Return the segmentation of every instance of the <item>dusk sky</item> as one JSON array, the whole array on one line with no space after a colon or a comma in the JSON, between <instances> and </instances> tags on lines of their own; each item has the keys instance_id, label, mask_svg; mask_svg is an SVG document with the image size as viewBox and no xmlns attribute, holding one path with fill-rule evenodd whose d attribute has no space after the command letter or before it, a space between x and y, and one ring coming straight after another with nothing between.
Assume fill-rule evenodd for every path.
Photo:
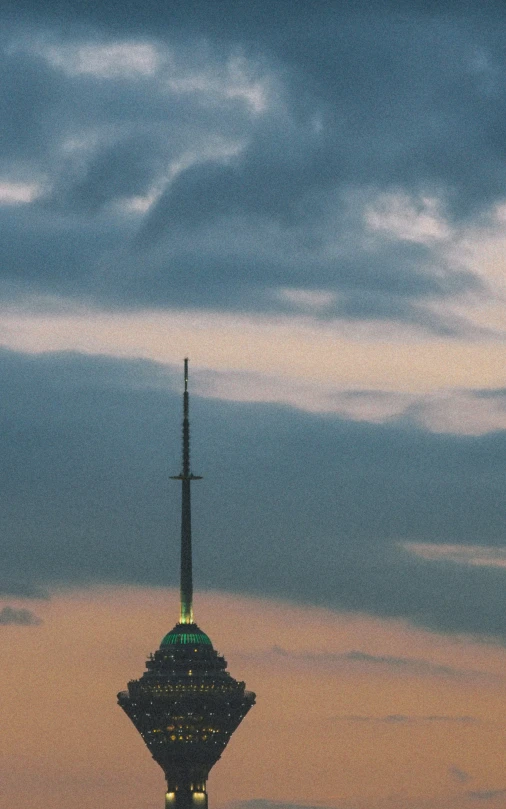
<instances>
[{"instance_id":1,"label":"dusk sky","mask_svg":"<svg viewBox=\"0 0 506 809\"><path fill-rule=\"evenodd\" d=\"M0 12L0 480L0 707L0 809L156 809L163 804L163 775L116 703L116 693L143 672L145 659L177 619L180 487L169 479L180 467L182 359L190 356L193 471L205 478L193 487L195 618L229 662L231 674L257 693L257 702L209 778L210 809L506 809L506 6L500 2L228 1L2 0Z\"/></svg>"}]
</instances>

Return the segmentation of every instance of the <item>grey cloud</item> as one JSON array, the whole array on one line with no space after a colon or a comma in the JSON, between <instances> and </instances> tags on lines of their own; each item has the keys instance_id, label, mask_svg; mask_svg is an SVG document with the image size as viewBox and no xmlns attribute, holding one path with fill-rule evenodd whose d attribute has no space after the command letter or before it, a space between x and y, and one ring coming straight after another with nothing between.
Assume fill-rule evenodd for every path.
<instances>
[{"instance_id":1,"label":"grey cloud","mask_svg":"<svg viewBox=\"0 0 506 809\"><path fill-rule=\"evenodd\" d=\"M368 664L383 667L387 667L400 673L405 672L410 675L439 676L457 678L498 679L494 676L478 670L461 669L436 663L422 659L381 655L375 655L359 650L339 653L321 652L310 652L298 653L286 650L281 647L276 646L271 650L277 656L317 666L333 666L338 665L345 661ZM438 719L438 717L426 717L426 719Z\"/></svg>"},{"instance_id":2,"label":"grey cloud","mask_svg":"<svg viewBox=\"0 0 506 809\"><path fill-rule=\"evenodd\" d=\"M54 32L46 37L27 34L22 29L12 33L12 42L5 33L0 42L0 73L3 82L0 91L0 109L3 113L0 126L1 164L4 175L17 177L20 173L44 176L46 189L44 204L63 209L71 202L86 216L100 206L125 195L142 194L151 180L163 183L171 160L208 146L209 140L221 133L231 140L244 135L245 119L238 104L229 109L202 106L191 94L181 95L170 91L166 78L157 75L104 78L90 73L69 73L44 55L54 50L77 49L81 44L103 45L103 39L96 33L82 39L82 29L66 40ZM180 70L190 69L194 62L179 46ZM226 61L226 56L210 54L207 66Z\"/></svg>"},{"instance_id":3,"label":"grey cloud","mask_svg":"<svg viewBox=\"0 0 506 809\"><path fill-rule=\"evenodd\" d=\"M483 390L478 390L473 393L477 398L488 399L493 399L501 402L504 407L506 407L506 389L500 388L501 389Z\"/></svg>"},{"instance_id":4,"label":"grey cloud","mask_svg":"<svg viewBox=\"0 0 506 809\"><path fill-rule=\"evenodd\" d=\"M468 783L471 779L469 773L454 765L453 765L448 768L448 772L455 781L459 783Z\"/></svg>"},{"instance_id":5,"label":"grey cloud","mask_svg":"<svg viewBox=\"0 0 506 809\"><path fill-rule=\"evenodd\" d=\"M0 611L0 625L9 625L32 626L38 625L42 623L42 620L31 611L24 608L14 608L9 606L5 606Z\"/></svg>"},{"instance_id":6,"label":"grey cloud","mask_svg":"<svg viewBox=\"0 0 506 809\"><path fill-rule=\"evenodd\" d=\"M109 222L99 221L77 222L72 215L55 216L52 212L44 210L25 210L20 206L0 208L0 226L4 233L9 233L9 238L3 239L0 245L0 259L2 267L0 287L3 301L31 295L58 294L70 297L99 297L93 291L93 285L104 283L96 280L100 264L100 255L114 249L118 250L122 239L128 238L123 228L109 228Z\"/></svg>"},{"instance_id":7,"label":"grey cloud","mask_svg":"<svg viewBox=\"0 0 506 809\"><path fill-rule=\"evenodd\" d=\"M249 219L239 217L228 223L228 231L220 235L220 227L215 224L208 226L201 235L178 223L171 227L170 219L164 210L159 219L163 227L169 227L170 238L163 238L159 246L153 243L155 234L150 232L148 241L143 235L144 256L150 263L159 253L165 257L166 268L172 267L189 284L207 279L227 285L227 291L232 294L242 286L251 290L257 287L293 286L299 288L322 288L338 291L343 298L342 313L366 317L373 315L405 318L405 312L400 308L432 296L444 298L466 291L480 292L480 281L470 272L453 273L446 279L438 266L436 273L430 252L420 245L398 244L392 241L378 242L374 251L362 249L363 234L357 221L351 225L341 220L317 229L311 225L307 233L288 228L276 229L274 237L268 223L258 218ZM326 243L330 236L340 246L338 255L331 258L325 255ZM340 233L350 237L350 232L357 238L352 247L344 250L339 244ZM304 244L304 237L310 234L311 246Z\"/></svg>"},{"instance_id":8,"label":"grey cloud","mask_svg":"<svg viewBox=\"0 0 506 809\"><path fill-rule=\"evenodd\" d=\"M289 232L277 237L272 256L265 254L257 257L254 250L241 253L242 237L249 244L266 245L270 234L249 224L225 235L221 241L219 228L191 238L190 232L176 230L172 235L142 249L130 249L131 230L128 220L104 211L100 217L76 218L76 211L100 206L112 191L114 183L105 185L100 172L94 170L93 180L85 172L80 185L62 188L58 212L48 207L50 201L44 200L39 206L0 208L0 225L11 236L0 245L3 297L38 292L92 300L109 307L152 306L197 306L270 312L288 311L288 304L272 294L278 287L321 288L337 292L337 300L321 317L380 318L418 324L429 331L447 335L473 334L477 331L463 320L446 314L436 316L425 306L425 299L435 296L444 299L463 290L477 291L480 287L473 275L464 273L453 280L451 287L427 265L427 258L423 250L386 245L373 256L365 257L358 248L356 255L330 260L316 259L294 243ZM81 197L81 190L87 183L95 184L93 192ZM116 164L118 184L131 182L120 178L121 168Z\"/></svg>"},{"instance_id":9,"label":"grey cloud","mask_svg":"<svg viewBox=\"0 0 506 809\"><path fill-rule=\"evenodd\" d=\"M348 722L382 724L404 724L412 722L412 718L404 715L389 715L381 717L351 715L338 718Z\"/></svg>"},{"instance_id":10,"label":"grey cloud","mask_svg":"<svg viewBox=\"0 0 506 809\"><path fill-rule=\"evenodd\" d=\"M346 654L347 659L351 661L361 662L384 666L399 670L404 670L414 674L416 673L437 676L464 677L476 677L483 676L481 672L457 669L449 666L435 664L425 660L410 658L389 656L373 655L358 651L353 651Z\"/></svg>"},{"instance_id":11,"label":"grey cloud","mask_svg":"<svg viewBox=\"0 0 506 809\"><path fill-rule=\"evenodd\" d=\"M491 801L495 800L495 799L506 795L506 789L497 789L493 790L470 790L466 791L466 797L474 800Z\"/></svg>"},{"instance_id":12,"label":"grey cloud","mask_svg":"<svg viewBox=\"0 0 506 809\"><path fill-rule=\"evenodd\" d=\"M300 805L295 803L281 802L277 802L266 799L257 798L253 799L233 802L232 806L236 809L337 809L336 804L332 807L326 807L321 805L315 806Z\"/></svg>"},{"instance_id":13,"label":"grey cloud","mask_svg":"<svg viewBox=\"0 0 506 809\"><path fill-rule=\"evenodd\" d=\"M163 158L159 142L151 136L134 135L118 143L114 143L103 149L91 159L85 167L81 177L77 178L65 188L53 188L50 197L52 207L59 206L87 212L95 212L108 202L119 198L145 194L149 191L151 184L163 168Z\"/></svg>"},{"instance_id":14,"label":"grey cloud","mask_svg":"<svg viewBox=\"0 0 506 809\"><path fill-rule=\"evenodd\" d=\"M258 11L232 6L228 17L197 4L183 10L172 3L162 11L148 2L119 15L115 4L104 3L101 9L62 1L49 5L24 3L23 25L8 18L3 35L4 109L3 169L6 176L31 173L44 178L46 194L28 210L3 212L3 276L12 294L56 290L112 305L202 305L249 309L273 308L266 292L277 285L328 288L341 294L335 313L354 318L385 318L417 324L443 335L466 334L467 324L429 314L422 305L427 296L445 298L480 286L469 272L443 277L429 249L407 244L382 244L373 254L363 248L363 223L348 241L355 247L331 260L321 253L333 227L339 244L350 236L349 223L342 219L343 199L350 189L409 190L440 195L457 216L501 198L506 174L502 151L505 97L502 82L492 80L504 70L499 20L487 26L477 3L466 12L448 9L440 16L421 13L412 3L401 18L386 4L348 13L329 4L316 12L305 3L299 8L260 6ZM39 42L63 44L140 38L173 51L185 70L197 57L199 67L223 67L231 56L243 55L275 82L274 102L263 114L252 117L236 99L207 105L193 95L171 92L161 76L105 79L71 75L43 60ZM124 196L143 194L154 184L166 189L137 232L135 221L110 207ZM205 148L214 140L243 144L235 158L206 158ZM167 185L167 165L195 151L197 161ZM60 20L70 13L75 25L53 27L56 12ZM89 139L87 149L69 150L68 142ZM477 49L485 55L478 65Z\"/></svg>"},{"instance_id":15,"label":"grey cloud","mask_svg":"<svg viewBox=\"0 0 506 809\"><path fill-rule=\"evenodd\" d=\"M311 415L278 406L219 402L192 397L194 470L206 478L196 486L193 498L196 586L277 598L388 617L401 618L434 630L494 638L504 643L505 570L423 560L403 550L398 541L504 545L504 483L505 433L468 437L429 434L405 424L374 425ZM151 363L117 361L68 355L33 357L0 353L3 399L0 426L3 577L19 586L49 588L56 583L81 584L97 581L162 585L176 584L179 519L179 493L176 484L167 491L165 481L178 469L180 449L180 396L172 391L180 377Z\"/></svg>"},{"instance_id":16,"label":"grey cloud","mask_svg":"<svg viewBox=\"0 0 506 809\"><path fill-rule=\"evenodd\" d=\"M3 597L7 596L24 599L48 600L49 596L47 589L34 582L33 578L27 577L25 571L13 576L8 572L3 571L0 577L0 596Z\"/></svg>"},{"instance_id":17,"label":"grey cloud","mask_svg":"<svg viewBox=\"0 0 506 809\"><path fill-rule=\"evenodd\" d=\"M206 184L198 185L194 173L182 178L173 202L175 212L181 206L180 216L215 217L213 201L221 212L239 209L266 212L282 220L305 214L304 196L314 188L324 189L350 183L445 188L454 210L466 210L502 195L505 172L502 149L504 95L499 86L484 91L481 74L473 72L473 56L484 37L491 60L501 72L504 60L493 31L474 31L465 16L457 13L442 18L412 14L400 19L388 13L349 13L326 9L312 14L305 9L283 33L275 26L279 41L274 44L259 34L256 45L275 53L275 64L289 68L283 73L292 92L288 102L292 118L266 130L261 129L236 169L208 175ZM321 129L310 129L316 115L322 122ZM195 212L189 202L195 194Z\"/></svg>"},{"instance_id":18,"label":"grey cloud","mask_svg":"<svg viewBox=\"0 0 506 809\"><path fill-rule=\"evenodd\" d=\"M354 723L398 725L413 724L421 724L435 722L465 724L476 724L480 721L473 717L464 715L462 716L420 716L395 714L383 716L353 715L335 717L334 720ZM455 767L450 767L449 771L458 780L464 782L462 777L464 774ZM457 778L457 773L461 773L461 777Z\"/></svg>"},{"instance_id":19,"label":"grey cloud","mask_svg":"<svg viewBox=\"0 0 506 809\"><path fill-rule=\"evenodd\" d=\"M15 53L7 53L0 46L0 74L2 78L0 85L0 134L1 164L4 170L9 165L9 161L17 161L21 159L36 168L44 158L45 148L48 141L54 134L51 118L58 105L59 84L52 71L36 56L22 55Z\"/></svg>"},{"instance_id":20,"label":"grey cloud","mask_svg":"<svg viewBox=\"0 0 506 809\"><path fill-rule=\"evenodd\" d=\"M411 300L396 293L384 294L376 292L350 290L344 294L336 307L336 314L354 320L383 320L414 325L421 327L427 332L445 337L465 337L469 338L482 336L488 331L469 323L465 318L449 314L436 314L427 306L423 306L423 301ZM427 288L431 283L427 278ZM475 284L471 280L470 287Z\"/></svg>"}]
</instances>

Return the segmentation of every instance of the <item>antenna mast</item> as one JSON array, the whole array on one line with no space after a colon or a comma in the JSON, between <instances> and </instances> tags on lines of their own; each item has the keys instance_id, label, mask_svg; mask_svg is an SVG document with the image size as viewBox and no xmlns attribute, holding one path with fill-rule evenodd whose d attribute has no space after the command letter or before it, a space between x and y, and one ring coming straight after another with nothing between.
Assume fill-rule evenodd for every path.
<instances>
[{"instance_id":1,"label":"antenna mast","mask_svg":"<svg viewBox=\"0 0 506 809\"><path fill-rule=\"evenodd\" d=\"M180 475L171 478L182 481L181 542L180 599L180 624L193 624L193 597L192 564L191 510L191 502L190 485L191 481L201 479L201 476L194 476L190 470L190 435L189 412L188 373L188 358L184 358L184 383L182 437L182 469Z\"/></svg>"}]
</instances>

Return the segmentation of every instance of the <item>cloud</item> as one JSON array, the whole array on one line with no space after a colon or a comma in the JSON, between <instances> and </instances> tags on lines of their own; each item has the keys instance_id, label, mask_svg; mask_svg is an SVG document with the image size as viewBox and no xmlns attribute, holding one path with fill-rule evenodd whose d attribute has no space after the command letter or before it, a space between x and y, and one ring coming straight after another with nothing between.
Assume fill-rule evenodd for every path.
<instances>
[{"instance_id":1,"label":"cloud","mask_svg":"<svg viewBox=\"0 0 506 809\"><path fill-rule=\"evenodd\" d=\"M375 665L385 666L393 669L410 671L412 673L438 675L457 677L477 674L477 672L467 672L447 666L434 664L428 661L416 659L400 657L373 655L359 651L351 651L346 654L346 659L352 661Z\"/></svg>"},{"instance_id":2,"label":"cloud","mask_svg":"<svg viewBox=\"0 0 506 809\"><path fill-rule=\"evenodd\" d=\"M437 723L475 724L480 721L471 716L455 716L451 715L447 716L434 716L398 715L394 715L380 716L354 715L334 717L335 720L354 723L362 723L394 725ZM465 780L463 780L464 773L455 767L450 767L449 771L456 779L462 782L470 780L468 776ZM461 777L456 777L458 772Z\"/></svg>"},{"instance_id":3,"label":"cloud","mask_svg":"<svg viewBox=\"0 0 506 809\"><path fill-rule=\"evenodd\" d=\"M506 549L498 547L468 546L436 544L406 543L403 547L413 554L429 561L450 562L456 564L498 568L506 568Z\"/></svg>"},{"instance_id":4,"label":"cloud","mask_svg":"<svg viewBox=\"0 0 506 809\"><path fill-rule=\"evenodd\" d=\"M156 74L160 67L161 57L157 48L149 42L120 42L105 44L100 43L51 46L42 47L39 52L53 67L60 68L71 76L85 75L90 74L105 79L115 79L120 77L151 76Z\"/></svg>"},{"instance_id":5,"label":"cloud","mask_svg":"<svg viewBox=\"0 0 506 809\"><path fill-rule=\"evenodd\" d=\"M373 421L376 407L394 415L405 411L406 416L440 432L459 431L477 433L500 427L503 401L502 388L496 390L496 382L503 379L503 344L494 340L484 343L426 339L391 323L363 323L357 330L350 321L337 319L322 321L304 314L251 315L209 310L147 308L141 311L117 308L113 311L76 303L72 298L35 296L24 300L22 305L6 302L0 312L1 341L5 347L30 353L69 351L123 358L144 358L166 364L178 362L182 354L190 352L198 370L198 383L207 387L208 395L229 398L276 401L297 406L297 400L311 410L342 412L345 417L368 410Z\"/></svg>"},{"instance_id":6,"label":"cloud","mask_svg":"<svg viewBox=\"0 0 506 809\"><path fill-rule=\"evenodd\" d=\"M405 194L386 193L380 196L376 203L368 208L365 213L366 222L373 231L382 231L399 240L417 242L424 244L449 238L451 232L439 209L440 201L436 198L422 197L416 207L412 198Z\"/></svg>"},{"instance_id":7,"label":"cloud","mask_svg":"<svg viewBox=\"0 0 506 809\"><path fill-rule=\"evenodd\" d=\"M22 183L0 182L0 205L7 205L24 204L32 202L40 193L40 188L34 183Z\"/></svg>"},{"instance_id":8,"label":"cloud","mask_svg":"<svg viewBox=\"0 0 506 809\"><path fill-rule=\"evenodd\" d=\"M280 657L291 661L305 663L316 666L338 666L346 662L389 669L400 674L405 673L411 676L423 676L461 678L490 678L489 674L475 670L467 670L439 664L423 659L382 655L375 655L359 650L352 650L345 652L308 652L300 653L286 650L281 647L276 646L271 650L274 657ZM440 717L425 717L433 720L440 719Z\"/></svg>"},{"instance_id":9,"label":"cloud","mask_svg":"<svg viewBox=\"0 0 506 809\"><path fill-rule=\"evenodd\" d=\"M336 302L336 294L325 290L314 290L291 288L281 288L274 291L274 294L282 301L284 301L295 308L304 311L320 311L328 309Z\"/></svg>"},{"instance_id":10,"label":"cloud","mask_svg":"<svg viewBox=\"0 0 506 809\"><path fill-rule=\"evenodd\" d=\"M72 183L67 187L56 184L51 191L52 203L69 207L75 210L96 211L112 200L140 196L149 192L163 165L164 159L160 151L158 139L148 132L134 134L130 137L123 137L103 146L91 155L83 171L72 177Z\"/></svg>"},{"instance_id":11,"label":"cloud","mask_svg":"<svg viewBox=\"0 0 506 809\"><path fill-rule=\"evenodd\" d=\"M7 19L1 49L5 110L14 96L18 99L14 112L6 112L1 167L12 198L24 200L2 212L4 294L64 293L110 306L211 306L235 310L278 311L309 304L319 316L397 322L445 336L479 336L479 327L457 308L463 297L492 298L478 271L448 260L463 230L457 212L494 207L503 191L500 142L502 85L490 81L503 62L490 28L483 32L487 42L478 61L470 17L456 12L445 17L436 33L431 18L412 10L402 26L379 7L367 15L327 10L290 12L288 29L281 27L286 8L274 16L267 6L259 14L229 9L235 24L223 23L197 2L190 13L172 10L169 20L151 5L132 10L132 19L115 20L116 9L106 2L100 12L72 7L61 0L57 19L72 15L65 34L51 23L56 8L46 8L46 27L33 24L43 11L25 2L24 24ZM297 30L315 45L301 54ZM470 168L469 152L484 163L480 171ZM325 297L315 310L315 291ZM272 20L267 31L258 20Z\"/></svg>"},{"instance_id":12,"label":"cloud","mask_svg":"<svg viewBox=\"0 0 506 809\"><path fill-rule=\"evenodd\" d=\"M506 793L506 789L492 789L490 790L470 790L466 791L466 797L474 800L487 801L494 801L495 799L503 797Z\"/></svg>"},{"instance_id":13,"label":"cloud","mask_svg":"<svg viewBox=\"0 0 506 809\"><path fill-rule=\"evenodd\" d=\"M465 771L454 765L453 765L448 768L448 772L455 781L459 783L467 783L472 779L470 775Z\"/></svg>"},{"instance_id":14,"label":"cloud","mask_svg":"<svg viewBox=\"0 0 506 809\"><path fill-rule=\"evenodd\" d=\"M477 437L431 434L404 424L370 424L257 403L220 402L192 396L194 470L205 477L193 495L197 587L245 593L406 620L435 630L505 639L503 618L505 606L504 569L430 561L408 552L401 543L466 545L502 546L504 534L501 498L505 436L501 432ZM33 592L60 584L79 585L100 581L162 585L176 584L179 503L177 486L165 494L163 481L177 470L180 454L180 371L143 362L67 355L28 356L5 352L0 354L4 393L0 429L3 505L3 581Z\"/></svg>"},{"instance_id":15,"label":"cloud","mask_svg":"<svg viewBox=\"0 0 506 809\"><path fill-rule=\"evenodd\" d=\"M434 395L417 401L413 401L407 410L417 423L437 432L444 432L457 430L463 434L475 435L494 430L504 430L506 426L506 410L504 393L502 389L486 391L442 391Z\"/></svg>"},{"instance_id":16,"label":"cloud","mask_svg":"<svg viewBox=\"0 0 506 809\"><path fill-rule=\"evenodd\" d=\"M0 597L8 596L23 599L27 599L48 600L49 594L47 588L38 584L31 578L27 578L26 574L22 572L13 575L10 570L4 570L0 577Z\"/></svg>"},{"instance_id":17,"label":"cloud","mask_svg":"<svg viewBox=\"0 0 506 809\"><path fill-rule=\"evenodd\" d=\"M491 347L487 366L479 364L483 349L479 346L471 356L467 345L454 346L439 342L436 362L433 344L421 342L401 344L402 334L387 328L362 327L362 340L353 339L349 322L335 320L324 323L308 315L291 313L282 317L233 315L226 313L172 310L167 312L155 310L106 312L57 297L28 301L24 307L6 304L0 311L0 342L6 347L34 354L67 351L126 358L142 357L160 362L160 374L188 351L195 360L192 374L195 393L204 397L236 402L272 403L361 422L411 424L433 432L476 436L506 429L505 390L492 388L494 377L503 373L503 352L501 346ZM459 388L462 382L491 385L490 390ZM470 372L471 358L478 363ZM383 344L390 334L392 344Z\"/></svg>"},{"instance_id":18,"label":"cloud","mask_svg":"<svg viewBox=\"0 0 506 809\"><path fill-rule=\"evenodd\" d=\"M5 625L34 626L42 623L42 620L31 611L24 608L14 608L9 606L5 606L0 611L0 625Z\"/></svg>"},{"instance_id":19,"label":"cloud","mask_svg":"<svg viewBox=\"0 0 506 809\"><path fill-rule=\"evenodd\" d=\"M265 799L258 798L240 801L231 804L236 809L336 809L335 804L331 807L326 807L319 804L317 806L313 806L286 802L278 802Z\"/></svg>"},{"instance_id":20,"label":"cloud","mask_svg":"<svg viewBox=\"0 0 506 809\"><path fill-rule=\"evenodd\" d=\"M485 22L478 4L467 4L465 12L452 7L425 15L412 4L402 19L393 18L389 6L368 6L365 20L359 4L352 11L328 7L310 12L306 6L294 11L281 2L275 11L262 2L254 12L243 5L221 4L219 16L197 1L191 11L170 9L164 13L152 2L139 7L129 1L120 21L113 3L103 3L101 9L79 8L63 0L45 7L46 19L72 19L131 35L140 29L153 39L171 36L183 42L196 34L224 49L241 46L260 53L284 72L288 88L288 102L296 115L300 130L318 114L315 143L300 160L297 187L303 192L315 183L367 181L447 184L465 206L501 193L501 109L504 101L502 85L492 77L499 74L504 60L495 33L501 25L501 17L493 14ZM270 185L282 188L283 159L274 162ZM476 60L476 20L484 42L485 59ZM481 172L467 158L479 142ZM293 189L285 184L287 201ZM35 7L25 3L28 12ZM303 30L305 46L300 45Z\"/></svg>"}]
</instances>

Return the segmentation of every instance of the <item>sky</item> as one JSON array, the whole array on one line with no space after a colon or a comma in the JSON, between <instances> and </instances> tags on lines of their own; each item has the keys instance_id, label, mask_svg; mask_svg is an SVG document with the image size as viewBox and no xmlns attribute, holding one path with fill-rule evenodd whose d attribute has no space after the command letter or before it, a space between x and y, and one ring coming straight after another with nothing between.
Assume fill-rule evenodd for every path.
<instances>
[{"instance_id":1,"label":"sky","mask_svg":"<svg viewBox=\"0 0 506 809\"><path fill-rule=\"evenodd\" d=\"M179 488L168 478L180 471L182 359L189 355L192 429L193 505L196 618L258 700L209 780L214 809L505 809L506 527L506 154L506 18L502 4L490 1L228 2L3 0L0 11L0 597L1 809L28 809L36 799L53 809L67 806L154 809L162 802L163 779L114 701L177 619Z\"/></svg>"}]
</instances>

